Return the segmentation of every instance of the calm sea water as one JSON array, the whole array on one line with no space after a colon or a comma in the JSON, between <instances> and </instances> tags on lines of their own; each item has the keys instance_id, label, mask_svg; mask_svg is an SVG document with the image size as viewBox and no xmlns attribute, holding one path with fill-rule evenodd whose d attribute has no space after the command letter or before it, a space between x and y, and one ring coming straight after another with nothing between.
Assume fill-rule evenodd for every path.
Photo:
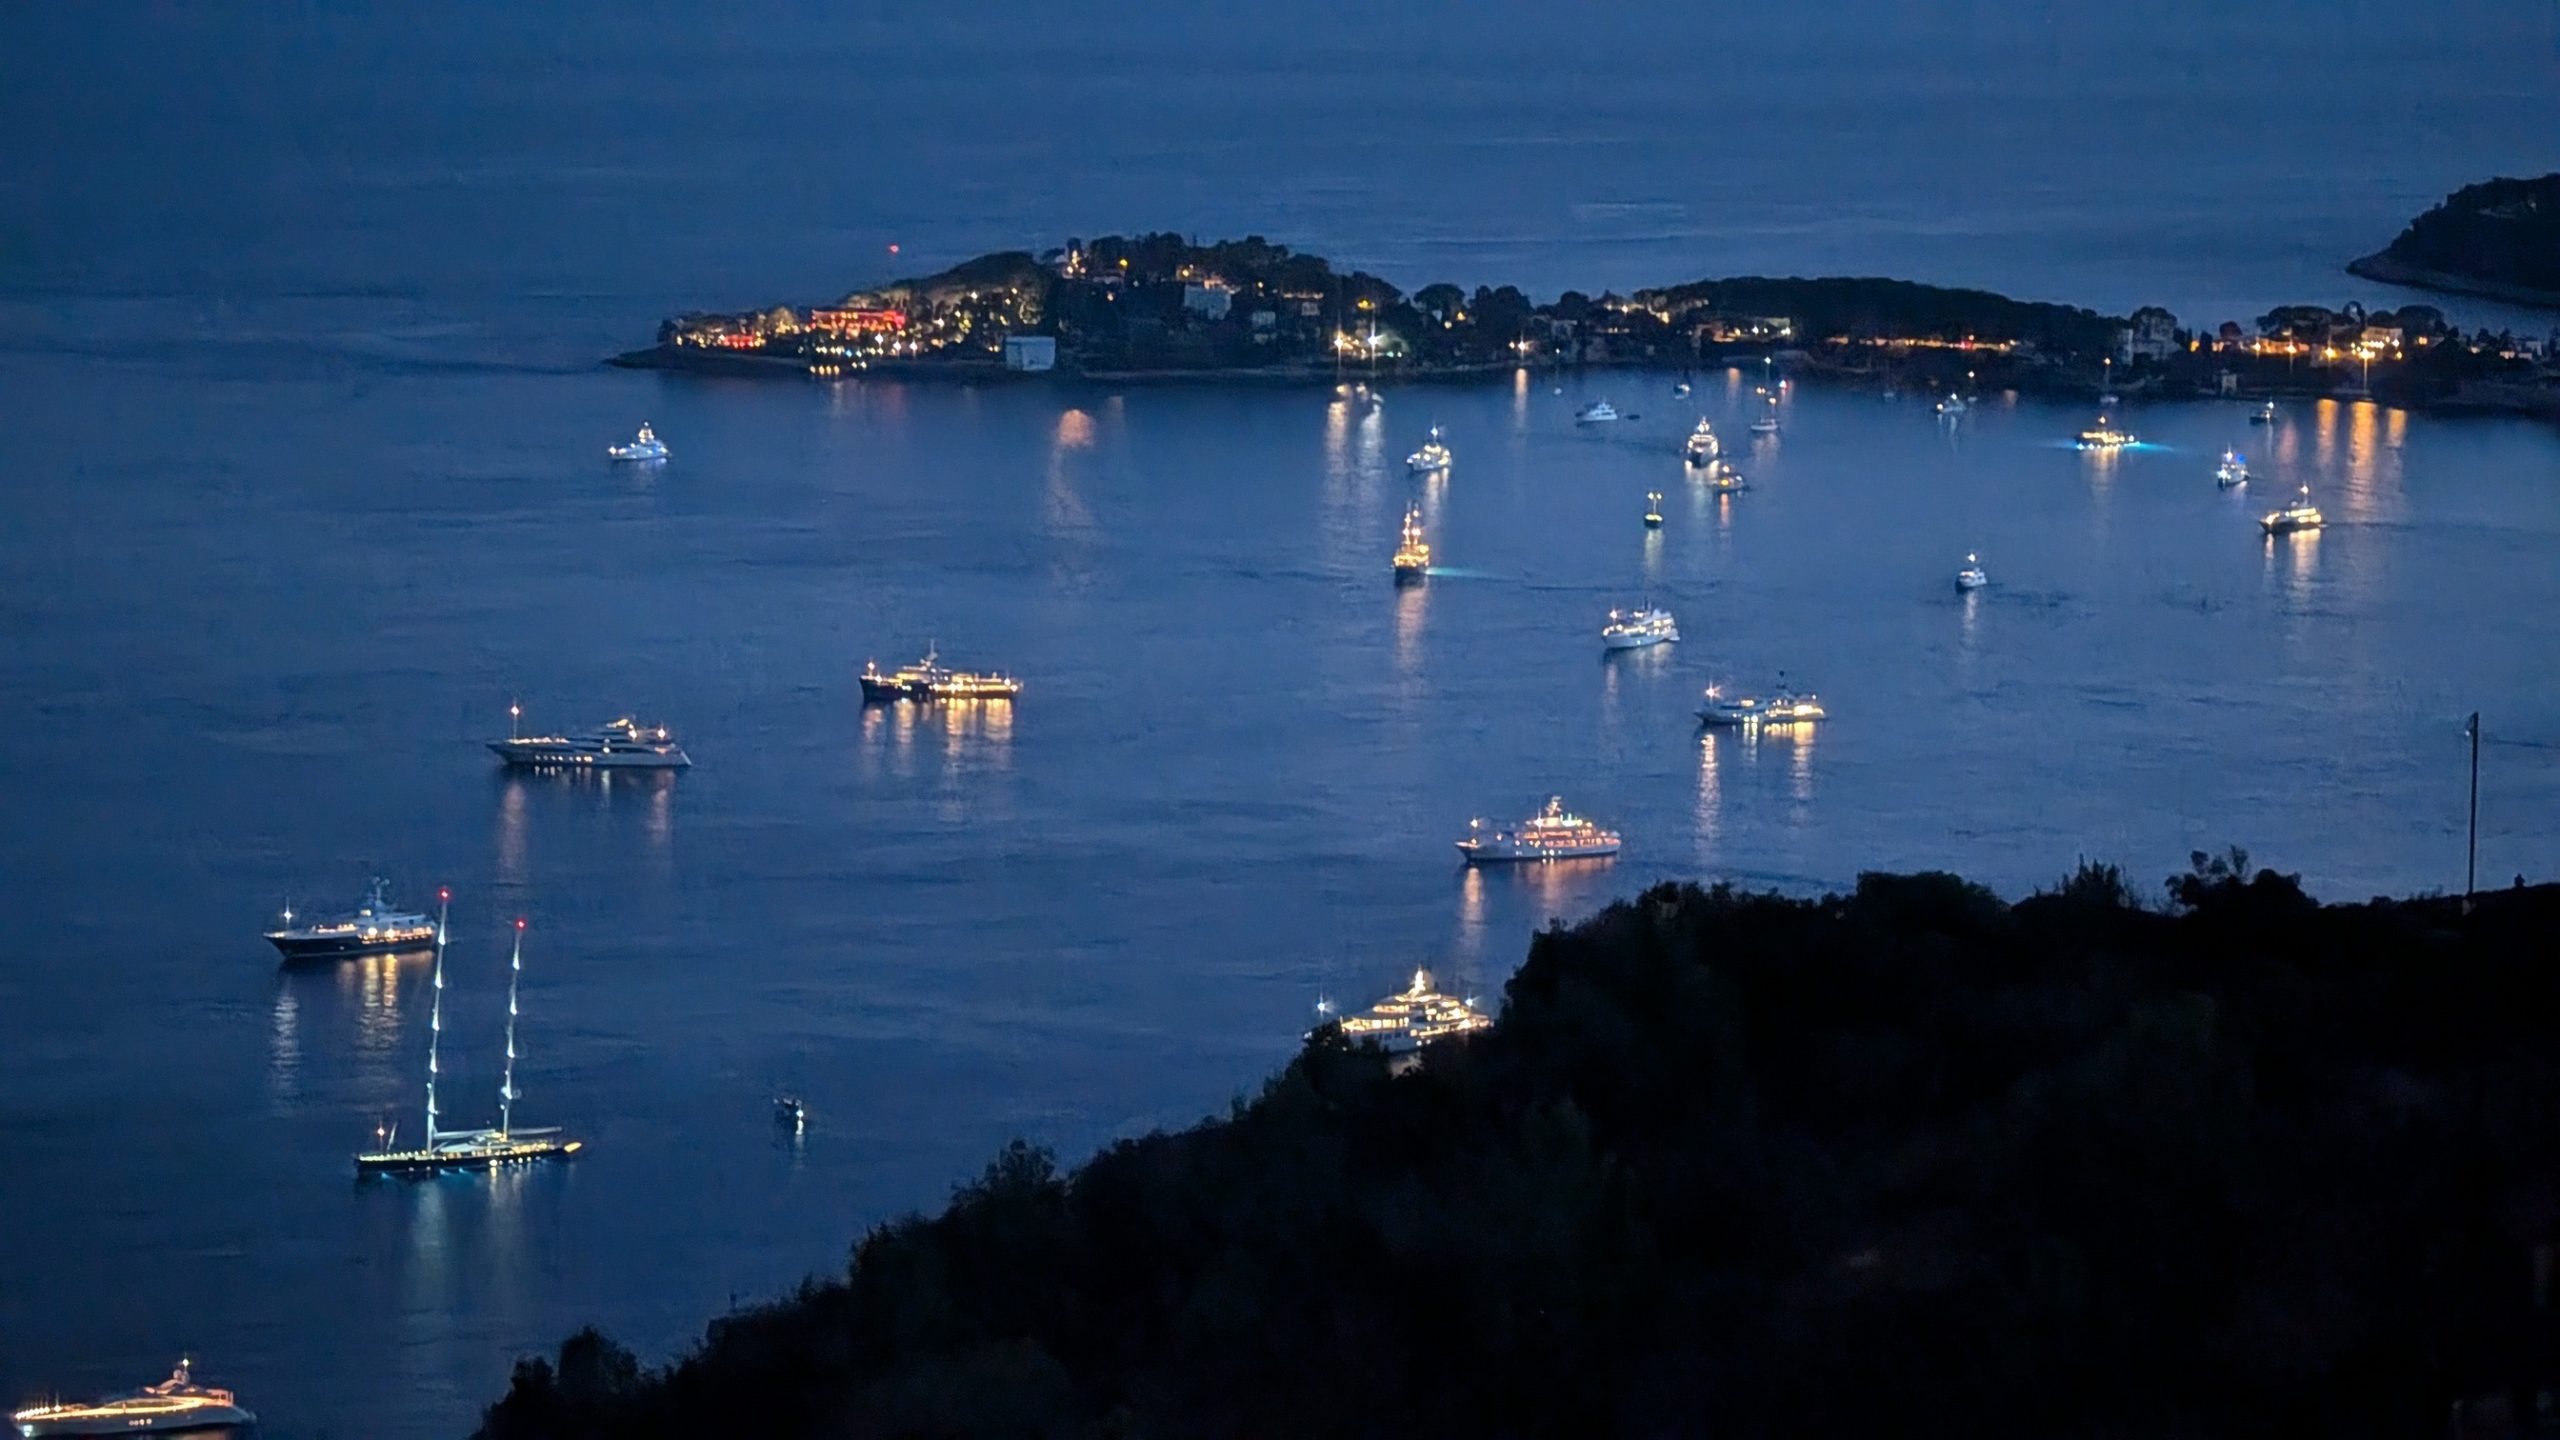
<instances>
[{"instance_id":1,"label":"calm sea water","mask_svg":"<svg viewBox=\"0 0 2560 1440\"><path fill-rule=\"evenodd\" d=\"M1890 273L2219 319L2292 298L2393 300L2334 269L2456 183L2548 165L2532 141L2560 130L2547 8L2296 5L2078 13L1583 16L1258 7L1205 19L1022 7L986 19L489 13L376 19L14 9L0 19L0 434L0 795L0 1397L123 1388L191 1347L282 1435L461 1433L519 1354L590 1320L661 1356L724 1306L836 1266L863 1225L937 1198L1012 1134L1068 1151L1216 1110L1285 1059L1320 992L1363 1004L1417 963L1494 996L1532 928L1669 876L1814 890L1875 867L1949 866L2017 894L2092 856L2151 880L2230 842L2340 898L2461 883L2466 712L2484 711L2482 868L2493 880L2560 867L2560 707L2548 686L2560 443L2547 428L2303 403L2267 432L2229 405L2135 410L2142 450L2096 461L2060 444L2087 416L1997 397L1951 434L1918 401L1793 392L1781 438L1738 448L1756 489L1724 503L1688 488L1676 442L1701 409L1740 443L1755 376L1713 374L1679 402L1662 375L1393 391L1375 414L1308 392L717 384L595 369L672 307L828 293L983 247L1150 225L1265 233L1424 280L1620 285L1730 271ZM575 1166L480 1180L356 1186L346 1158L388 1116L416 1124L425 970L385 961L279 974L255 935L277 905L350 899L370 870L458 895L446 1031L449 1114L493 1108L508 918L530 917L521 1114L591 1138ZM672 781L511 779L480 750L514 698L546 725L636 711L674 725L700 764ZM1627 831L1615 866L1470 876L1448 846L1472 814L1523 815L1552 791ZM853 672L925 644L1030 680L1011 712L863 708ZM1689 714L1709 679L1765 684L1779 671L1820 690L1836 719L1811 738L1701 741ZM1648 596L1680 613L1678 647L1602 661L1602 612ZM1407 500L1420 501L1446 573L1398 593L1384 565ZM2249 517L2307 481L2336 523L2271 547ZM608 469L600 448L650 417L679 453L659 472ZM1460 457L1447 481L1419 488L1400 460L1436 420ZM2263 477L2245 497L2214 490L2212 458L2237 442ZM1639 417L1597 434L1568 417L1602 394ZM813 1107L797 1144L767 1118L785 1087ZM1995 584L1960 599L1950 575L1972 549Z\"/></svg>"}]
</instances>

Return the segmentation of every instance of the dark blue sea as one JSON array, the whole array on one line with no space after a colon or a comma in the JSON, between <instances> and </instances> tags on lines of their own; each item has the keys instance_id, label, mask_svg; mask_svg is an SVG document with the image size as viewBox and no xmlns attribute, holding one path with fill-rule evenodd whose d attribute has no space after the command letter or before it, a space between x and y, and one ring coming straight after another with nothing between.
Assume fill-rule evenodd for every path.
<instances>
[{"instance_id":1,"label":"dark blue sea","mask_svg":"<svg viewBox=\"0 0 2560 1440\"><path fill-rule=\"evenodd\" d=\"M2462 182L2553 166L2560 18L2534 4L1362 6L671 7L8 7L0 16L0 1156L0 1401L128 1388L190 1350L279 1436L459 1436L524 1354L589 1321L664 1359L718 1313L839 1267L866 1225L939 1200L1012 1135L1065 1153L1220 1111L1287 1059L1320 994L1363 1005L1422 964L1492 1004L1533 929L1674 877L1817 892L1872 868L1953 868L2016 896L2099 859L2151 889L2196 850L2239 844L2333 899L2461 886L2470 711L2480 711L2483 878L2560 871L2560 701L2550 682L2560 589L2560 436L2546 426L2305 400L2262 429L2236 403L2135 407L2143 447L2103 460L2067 448L2088 414L1996 395L1951 431L1925 403L1789 386L1778 438L1745 443L1757 374L1631 375L1391 390L1373 412L1320 390L713 382L600 368L676 308L813 300L984 250L1145 228L1268 235L1396 278L1594 290L1737 272L1887 274L2214 323L2292 300L2403 302L2337 269ZM426 1038L426 967L380 960L281 973L257 935L280 906L347 902L376 871L413 899L456 892L443 1059L449 1117L495 1110L509 919L529 918L518 1116L589 1140L572 1166L414 1184L353 1182L348 1157L391 1117L415 1129ZM634 713L672 726L699 763L674 779L510 778L483 751L515 701L546 727ZM1553 793L1627 833L1613 866L1469 875L1450 846L1472 816L1521 817ZM1028 680L1010 711L863 707L854 674L925 647ZM1765 686L1782 671L1831 709L1814 735L1702 738L1690 717L1705 683ZM1755 488L1724 501L1689 486L1677 443L1700 412L1726 432ZM1679 613L1679 645L1603 661L1603 612L1648 598ZM1399 593L1385 565L1407 502L1421 504L1443 573ZM2327 531L2269 545L2252 516L2309 483ZM677 451L661 470L610 468L601 450L648 418ZM1458 455L1446 481L1417 486L1401 459L1437 422ZM2548 330L2553 316L2435 299L2466 321ZM2226 444L2260 477L2228 495L2210 477ZM807 1097L805 1136L771 1125L777 1090ZM1605 395L1631 418L1578 429L1572 409ZM1973 550L1994 583L1960 598L1951 574Z\"/></svg>"}]
</instances>

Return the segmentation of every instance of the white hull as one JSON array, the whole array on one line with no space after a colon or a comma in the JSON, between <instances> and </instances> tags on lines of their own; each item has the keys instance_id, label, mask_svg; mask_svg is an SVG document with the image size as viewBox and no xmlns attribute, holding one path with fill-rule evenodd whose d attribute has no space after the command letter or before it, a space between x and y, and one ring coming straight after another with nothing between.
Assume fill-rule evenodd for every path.
<instances>
[{"instance_id":1,"label":"white hull","mask_svg":"<svg viewBox=\"0 0 2560 1440\"><path fill-rule=\"evenodd\" d=\"M631 754L555 751L510 746L503 742L490 742L490 748L510 765L525 768L546 768L588 770L624 769L657 770L690 768L690 758L679 750L669 754Z\"/></svg>"},{"instance_id":2,"label":"white hull","mask_svg":"<svg viewBox=\"0 0 2560 1440\"><path fill-rule=\"evenodd\" d=\"M1614 635L1604 637L1604 650L1612 652L1640 649L1677 641L1680 636L1674 631L1669 633L1655 634Z\"/></svg>"},{"instance_id":3,"label":"white hull","mask_svg":"<svg viewBox=\"0 0 2560 1440\"><path fill-rule=\"evenodd\" d=\"M1490 842L1478 845L1460 842L1458 846L1469 864L1516 863L1615 857L1621 847L1619 843L1582 846L1527 846Z\"/></svg>"}]
</instances>

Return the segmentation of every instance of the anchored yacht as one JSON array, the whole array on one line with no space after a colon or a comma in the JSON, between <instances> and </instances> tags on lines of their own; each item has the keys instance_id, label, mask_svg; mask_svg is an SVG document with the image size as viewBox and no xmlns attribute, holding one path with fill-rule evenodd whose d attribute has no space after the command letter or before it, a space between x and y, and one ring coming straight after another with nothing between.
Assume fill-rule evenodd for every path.
<instances>
[{"instance_id":1,"label":"anchored yacht","mask_svg":"<svg viewBox=\"0 0 2560 1440\"><path fill-rule=\"evenodd\" d=\"M2135 434L2115 429L2106 416L2102 415L2094 428L2079 433L2075 447L2082 450L2110 451L2138 443Z\"/></svg>"},{"instance_id":2,"label":"anchored yacht","mask_svg":"<svg viewBox=\"0 0 2560 1440\"><path fill-rule=\"evenodd\" d=\"M1601 632L1605 651L1639 649L1676 641L1680 638L1675 618L1671 612L1646 606L1626 611L1612 610Z\"/></svg>"},{"instance_id":3,"label":"anchored yacht","mask_svg":"<svg viewBox=\"0 0 2560 1440\"><path fill-rule=\"evenodd\" d=\"M1956 573L1955 584L1958 592L1968 592L1985 587L1988 583L1987 573L1980 563L1977 555L1969 553L1962 568Z\"/></svg>"},{"instance_id":4,"label":"anchored yacht","mask_svg":"<svg viewBox=\"0 0 2560 1440\"><path fill-rule=\"evenodd\" d=\"M692 765L689 757L663 726L644 726L626 715L582 734L554 736L511 736L505 740L487 742L487 747L513 768L585 770L610 769L683 769ZM511 718L520 715L520 707L510 706Z\"/></svg>"},{"instance_id":5,"label":"anchored yacht","mask_svg":"<svg viewBox=\"0 0 2560 1440\"><path fill-rule=\"evenodd\" d=\"M1340 1017L1336 1023L1345 1039L1354 1043L1372 1041L1391 1053L1408 1053L1437 1040L1489 1028L1494 1021L1462 999L1437 992L1430 971L1417 968L1407 989L1382 1001L1365 1012Z\"/></svg>"},{"instance_id":6,"label":"anchored yacht","mask_svg":"<svg viewBox=\"0 0 2560 1440\"><path fill-rule=\"evenodd\" d=\"M2262 529L2270 536L2301 531L2316 530L2324 527L2325 519L2321 511L2309 501L2309 486L2304 484L2296 501L2280 510L2268 512L2261 519Z\"/></svg>"},{"instance_id":7,"label":"anchored yacht","mask_svg":"<svg viewBox=\"0 0 2560 1440\"><path fill-rule=\"evenodd\" d=\"M86 1403L53 1402L20 1409L10 1417L20 1437L92 1436L166 1432L255 1424L255 1415L239 1405L235 1394L227 1389L197 1385L192 1379L190 1359L182 1357L167 1380L126 1394Z\"/></svg>"},{"instance_id":8,"label":"anchored yacht","mask_svg":"<svg viewBox=\"0 0 2560 1440\"><path fill-rule=\"evenodd\" d=\"M1710 421L1702 417L1684 444L1684 455L1690 465L1700 467L1712 467L1720 455L1720 441L1713 431Z\"/></svg>"},{"instance_id":9,"label":"anchored yacht","mask_svg":"<svg viewBox=\"0 0 2560 1440\"><path fill-rule=\"evenodd\" d=\"M1781 683L1770 698L1724 696L1717 686L1709 686L1704 693L1704 702L1697 715L1708 726L1752 727L1811 723L1823 719L1826 713L1812 694L1798 695Z\"/></svg>"},{"instance_id":10,"label":"anchored yacht","mask_svg":"<svg viewBox=\"0 0 2560 1440\"><path fill-rule=\"evenodd\" d=\"M1409 507L1402 529L1400 544L1392 559L1392 568L1397 584L1413 583L1427 577L1431 556L1431 549L1424 536L1419 517L1418 507Z\"/></svg>"},{"instance_id":11,"label":"anchored yacht","mask_svg":"<svg viewBox=\"0 0 2560 1440\"><path fill-rule=\"evenodd\" d=\"M1576 414L1575 419L1578 424L1589 424L1613 422L1620 418L1619 412L1604 398L1582 408Z\"/></svg>"},{"instance_id":12,"label":"anchored yacht","mask_svg":"<svg viewBox=\"0 0 2560 1440\"><path fill-rule=\"evenodd\" d=\"M358 1178L382 1175L418 1176L458 1170L494 1170L576 1155L584 1142L565 1138L559 1128L518 1129L512 1126L512 1102L522 1095L513 1089L513 1073L518 1055L516 1041L524 920L515 921L515 946L511 957L499 1119L496 1128L461 1130L440 1129L437 1097L438 1063L447 925L443 906L450 898L440 892L440 910L436 924L435 965L431 985L430 1041L428 1048L424 1138L420 1146L398 1149L396 1125L377 1131L380 1148L353 1157Z\"/></svg>"},{"instance_id":13,"label":"anchored yacht","mask_svg":"<svg viewBox=\"0 0 2560 1440\"><path fill-rule=\"evenodd\" d=\"M1441 429L1435 425L1430 428L1425 444L1409 456L1407 461L1409 472L1420 475L1437 474L1450 470L1454 457L1443 441Z\"/></svg>"},{"instance_id":14,"label":"anchored yacht","mask_svg":"<svg viewBox=\"0 0 2560 1440\"><path fill-rule=\"evenodd\" d=\"M611 459L620 462L661 462L668 459L670 452L648 423L644 422L639 427L635 438L630 442L609 446L608 454Z\"/></svg>"},{"instance_id":15,"label":"anchored yacht","mask_svg":"<svg viewBox=\"0 0 2560 1440\"><path fill-rule=\"evenodd\" d=\"M2217 484L2219 488L2228 489L2247 485L2249 475L2246 460L2234 449L2226 448L2216 471Z\"/></svg>"},{"instance_id":16,"label":"anchored yacht","mask_svg":"<svg viewBox=\"0 0 2560 1440\"><path fill-rule=\"evenodd\" d=\"M930 643L922 660L892 672L881 672L875 662L867 661L860 678L866 702L919 701L1011 700L1021 694L1022 682L1000 672L958 672L940 665L935 647Z\"/></svg>"},{"instance_id":17,"label":"anchored yacht","mask_svg":"<svg viewBox=\"0 0 2560 1440\"><path fill-rule=\"evenodd\" d=\"M1644 525L1650 529L1658 529L1664 524L1664 518L1660 511L1662 492L1647 492L1647 507L1643 517Z\"/></svg>"},{"instance_id":18,"label":"anchored yacht","mask_svg":"<svg viewBox=\"0 0 2560 1440\"><path fill-rule=\"evenodd\" d=\"M1704 483L1709 490L1724 493L1734 493L1749 489L1749 484L1743 473L1728 462L1719 461L1710 465Z\"/></svg>"},{"instance_id":19,"label":"anchored yacht","mask_svg":"<svg viewBox=\"0 0 2560 1440\"><path fill-rule=\"evenodd\" d=\"M263 934L285 961L329 959L423 950L433 943L437 930L426 914L393 908L387 897L387 880L377 876L370 881L366 897L353 912L297 923L290 905L282 913L280 927Z\"/></svg>"},{"instance_id":20,"label":"anchored yacht","mask_svg":"<svg viewBox=\"0 0 2560 1440\"><path fill-rule=\"evenodd\" d=\"M1455 843L1470 864L1540 861L1612 857L1622 848L1619 834L1563 809L1560 798L1552 796L1541 813L1513 828L1489 829L1482 818L1471 820L1469 836Z\"/></svg>"},{"instance_id":21,"label":"anchored yacht","mask_svg":"<svg viewBox=\"0 0 2560 1440\"><path fill-rule=\"evenodd\" d=\"M1777 412L1778 398L1774 393L1766 397L1766 410L1761 416L1753 421L1749 427L1751 433L1757 435L1776 435L1781 427Z\"/></svg>"},{"instance_id":22,"label":"anchored yacht","mask_svg":"<svg viewBox=\"0 0 2560 1440\"><path fill-rule=\"evenodd\" d=\"M2277 408L2274 400L2268 400L2256 411L2251 414L2250 421L2254 424L2272 424L2277 417Z\"/></svg>"}]
</instances>

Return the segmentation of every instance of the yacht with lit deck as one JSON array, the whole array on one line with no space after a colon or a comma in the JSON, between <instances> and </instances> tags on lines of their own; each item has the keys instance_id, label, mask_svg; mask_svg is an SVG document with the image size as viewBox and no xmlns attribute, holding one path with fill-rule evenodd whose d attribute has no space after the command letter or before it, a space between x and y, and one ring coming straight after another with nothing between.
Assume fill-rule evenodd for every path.
<instances>
[{"instance_id":1,"label":"yacht with lit deck","mask_svg":"<svg viewBox=\"0 0 2560 1440\"><path fill-rule=\"evenodd\" d=\"M504 1063L498 1123L494 1128L455 1130L441 1129L437 1093L439 1049L449 893L440 891L440 909L435 928L435 964L432 979L423 1143L399 1149L396 1123L377 1129L378 1150L357 1153L353 1161L357 1177L429 1175L462 1170L489 1171L573 1156L583 1148L583 1142L565 1137L557 1127L521 1129L512 1126L512 1103L522 1094L513 1088L525 920L516 919L506 1014Z\"/></svg>"},{"instance_id":2,"label":"yacht with lit deck","mask_svg":"<svg viewBox=\"0 0 2560 1440\"><path fill-rule=\"evenodd\" d=\"M592 731L573 735L539 736L510 735L506 740L487 742L487 748L512 768L580 770L625 769L689 769L691 760L663 726L645 726L628 716L612 720ZM520 716L520 707L510 706L511 720Z\"/></svg>"},{"instance_id":3,"label":"yacht with lit deck","mask_svg":"<svg viewBox=\"0 0 2560 1440\"><path fill-rule=\"evenodd\" d=\"M919 661L892 672L883 672L869 660L859 677L866 702L912 701L1009 701L1021 694L1022 682L1003 673L954 671L939 664L937 649L929 642L927 653Z\"/></svg>"},{"instance_id":4,"label":"yacht with lit deck","mask_svg":"<svg viewBox=\"0 0 2560 1440\"><path fill-rule=\"evenodd\" d=\"M1679 634L1675 618L1670 611L1645 606L1626 611L1612 610L1601 632L1605 651L1611 652L1643 648L1679 641Z\"/></svg>"},{"instance_id":5,"label":"yacht with lit deck","mask_svg":"<svg viewBox=\"0 0 2560 1440\"><path fill-rule=\"evenodd\" d=\"M337 959L369 955L422 951L434 943L435 927L425 914L397 909L388 900L386 879L375 877L369 883L367 896L353 912L297 924L290 905L281 914L281 927L263 934L285 961Z\"/></svg>"},{"instance_id":6,"label":"yacht with lit deck","mask_svg":"<svg viewBox=\"0 0 2560 1440\"><path fill-rule=\"evenodd\" d=\"M1515 827L1488 829L1485 819L1471 819L1469 836L1455 843L1469 864L1475 864L1604 858L1616 856L1621 847L1621 835L1564 809L1559 797L1551 797L1541 813Z\"/></svg>"},{"instance_id":7,"label":"yacht with lit deck","mask_svg":"<svg viewBox=\"0 0 2560 1440\"><path fill-rule=\"evenodd\" d=\"M1778 416L1778 397L1773 393L1766 397L1767 408L1761 416L1753 421L1748 428L1753 435L1776 435L1781 428Z\"/></svg>"},{"instance_id":8,"label":"yacht with lit deck","mask_svg":"<svg viewBox=\"0 0 2560 1440\"><path fill-rule=\"evenodd\" d=\"M2217 467L2216 476L2218 488L2229 489L2247 485L2249 474L2245 459L2234 449L2226 448Z\"/></svg>"},{"instance_id":9,"label":"yacht with lit deck","mask_svg":"<svg viewBox=\"0 0 2560 1440\"><path fill-rule=\"evenodd\" d=\"M1619 412L1604 398L1582 408L1576 414L1575 419L1577 424L1591 424L1613 422L1620 418Z\"/></svg>"},{"instance_id":10,"label":"yacht with lit deck","mask_svg":"<svg viewBox=\"0 0 2560 1440\"><path fill-rule=\"evenodd\" d=\"M1709 686L1704 693L1704 701L1697 715L1704 725L1719 727L1751 727L1808 724L1825 718L1826 713L1812 694L1798 695L1781 683L1770 698L1725 696L1717 686Z\"/></svg>"},{"instance_id":11,"label":"yacht with lit deck","mask_svg":"<svg viewBox=\"0 0 2560 1440\"><path fill-rule=\"evenodd\" d=\"M1360 1013L1341 1016L1335 1020L1345 1040L1355 1044L1369 1041L1394 1054L1409 1053L1437 1040L1491 1028L1493 1020L1462 999L1435 991L1432 973L1418 967L1407 989Z\"/></svg>"},{"instance_id":12,"label":"yacht with lit deck","mask_svg":"<svg viewBox=\"0 0 2560 1440\"><path fill-rule=\"evenodd\" d=\"M2116 429L2108 418L2102 414L2096 426L2079 434L2075 447L2085 451L2111 451L2139 443L2133 433Z\"/></svg>"},{"instance_id":13,"label":"yacht with lit deck","mask_svg":"<svg viewBox=\"0 0 2560 1440\"><path fill-rule=\"evenodd\" d=\"M1441 474L1449 470L1453 462L1453 454L1443 441L1441 429L1436 424L1429 429L1426 443L1408 457L1407 463L1409 472L1419 475Z\"/></svg>"},{"instance_id":14,"label":"yacht with lit deck","mask_svg":"<svg viewBox=\"0 0 2560 1440\"><path fill-rule=\"evenodd\" d=\"M1660 511L1660 504L1663 497L1661 492L1647 492L1647 507L1643 517L1643 523L1649 529L1658 529L1664 524L1664 517Z\"/></svg>"},{"instance_id":15,"label":"yacht with lit deck","mask_svg":"<svg viewBox=\"0 0 2560 1440\"><path fill-rule=\"evenodd\" d=\"M1988 583L1987 571L1981 566L1977 555L1969 553L1962 568L1956 574L1955 585L1958 592L1968 592L1984 588Z\"/></svg>"},{"instance_id":16,"label":"yacht with lit deck","mask_svg":"<svg viewBox=\"0 0 2560 1440\"><path fill-rule=\"evenodd\" d=\"M1431 557L1431 549L1424 536L1417 507L1409 507L1401 532L1400 544L1391 561L1394 577L1398 584L1414 583L1427 578Z\"/></svg>"},{"instance_id":17,"label":"yacht with lit deck","mask_svg":"<svg viewBox=\"0 0 2560 1440\"><path fill-rule=\"evenodd\" d=\"M1714 432L1710 421L1702 416L1684 443L1684 455L1688 465L1705 468L1713 466L1721 452L1720 441Z\"/></svg>"},{"instance_id":18,"label":"yacht with lit deck","mask_svg":"<svg viewBox=\"0 0 2560 1440\"><path fill-rule=\"evenodd\" d=\"M608 455L613 461L640 463L662 462L668 459L670 453L666 445L656 436L652 427L644 421L639 427L635 438L630 442L609 446Z\"/></svg>"},{"instance_id":19,"label":"yacht with lit deck","mask_svg":"<svg viewBox=\"0 0 2560 1440\"><path fill-rule=\"evenodd\" d=\"M2320 510L2309 501L2310 487L2306 484L2301 487L2297 500L2280 510L2272 511L2261 517L2262 528L2268 536L2305 531L2314 531L2325 527L2325 518Z\"/></svg>"},{"instance_id":20,"label":"yacht with lit deck","mask_svg":"<svg viewBox=\"0 0 2560 1440\"><path fill-rule=\"evenodd\" d=\"M53 1402L19 1409L10 1416L19 1436L27 1438L167 1433L226 1426L253 1426L256 1415L240 1406L232 1391L193 1382L190 1359L182 1357L167 1380L126 1394L86 1403Z\"/></svg>"}]
</instances>

